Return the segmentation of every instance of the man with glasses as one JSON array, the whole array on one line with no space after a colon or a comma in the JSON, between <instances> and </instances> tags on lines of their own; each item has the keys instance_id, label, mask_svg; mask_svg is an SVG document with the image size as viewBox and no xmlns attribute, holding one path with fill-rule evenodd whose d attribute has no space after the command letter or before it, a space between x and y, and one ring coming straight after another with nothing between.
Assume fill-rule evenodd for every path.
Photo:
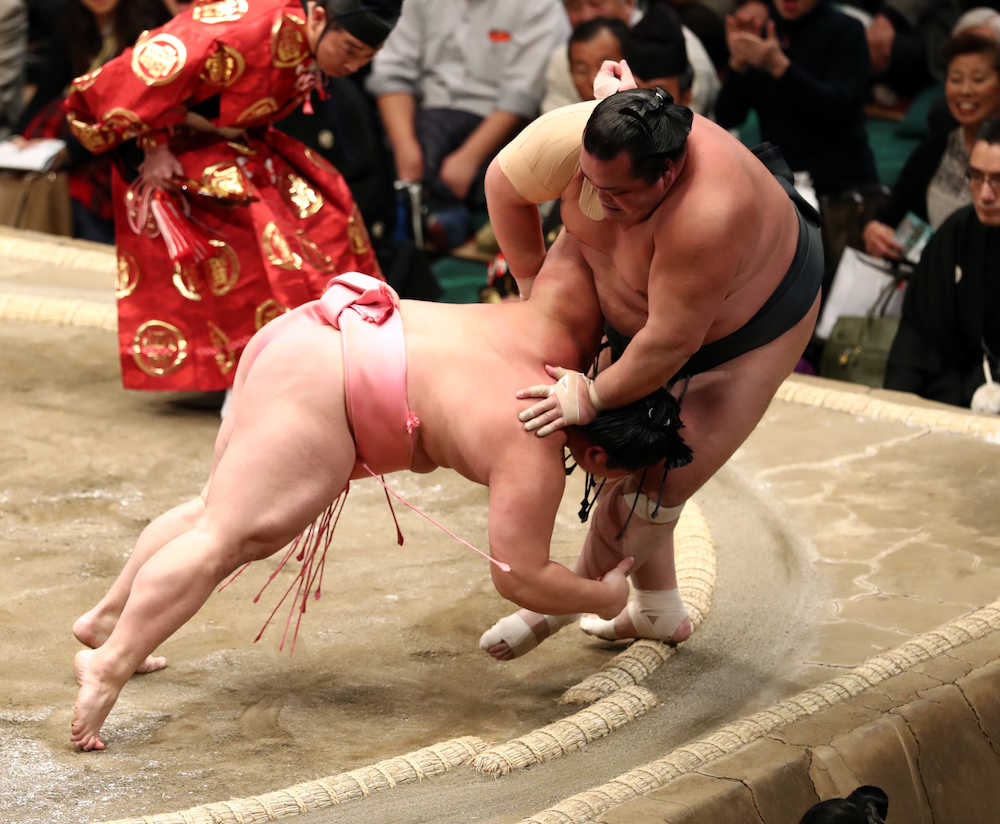
<instances>
[{"instance_id":1,"label":"man with glasses","mask_svg":"<svg viewBox=\"0 0 1000 824\"><path fill-rule=\"evenodd\" d=\"M972 148L967 173L973 204L957 210L935 233L923 253L907 289L900 326L888 359L885 388L915 393L929 399L983 411L999 412L1000 407L975 401L998 393L992 376L997 374L1000 351L1000 276L996 267L1000 258L1000 117L984 121ZM978 392L985 385L995 388Z\"/></svg>"}]
</instances>

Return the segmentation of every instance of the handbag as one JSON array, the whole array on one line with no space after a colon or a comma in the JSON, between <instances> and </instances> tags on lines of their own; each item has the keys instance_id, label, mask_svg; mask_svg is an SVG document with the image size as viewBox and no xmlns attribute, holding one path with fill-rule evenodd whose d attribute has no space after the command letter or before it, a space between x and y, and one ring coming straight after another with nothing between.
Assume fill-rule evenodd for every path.
<instances>
[{"instance_id":1,"label":"handbag","mask_svg":"<svg viewBox=\"0 0 1000 824\"><path fill-rule=\"evenodd\" d=\"M913 271L913 266L906 261L890 261L871 256L849 245L843 250L830 289L824 293L823 306L815 331L816 336L824 340L829 337L838 318L845 315L864 315L890 285L896 285L882 314L900 316L902 308L902 301L905 291L902 287Z\"/></svg>"},{"instance_id":2,"label":"handbag","mask_svg":"<svg viewBox=\"0 0 1000 824\"><path fill-rule=\"evenodd\" d=\"M823 377L852 382L878 388L883 386L887 361L900 321L899 317L885 314L887 307L898 288L900 281L894 280L887 284L864 316L847 315L837 318L822 351L819 374Z\"/></svg>"},{"instance_id":3,"label":"handbag","mask_svg":"<svg viewBox=\"0 0 1000 824\"><path fill-rule=\"evenodd\" d=\"M73 226L68 177L66 171L25 172L0 172L0 224L25 229L59 235L72 236Z\"/></svg>"}]
</instances>

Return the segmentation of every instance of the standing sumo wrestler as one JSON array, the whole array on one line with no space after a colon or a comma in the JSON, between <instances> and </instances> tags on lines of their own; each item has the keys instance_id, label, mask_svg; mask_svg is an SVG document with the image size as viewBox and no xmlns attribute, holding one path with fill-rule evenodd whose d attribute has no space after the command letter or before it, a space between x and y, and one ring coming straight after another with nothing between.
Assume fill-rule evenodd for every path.
<instances>
[{"instance_id":1,"label":"standing sumo wrestler","mask_svg":"<svg viewBox=\"0 0 1000 824\"><path fill-rule=\"evenodd\" d=\"M792 189L791 171L772 146L750 151L724 129L678 104L663 89L637 89L625 63L605 65L594 84L600 103L583 103L556 109L532 123L496 157L487 174L487 198L496 237L523 296L530 298L533 278L544 262L582 265L595 284L612 361L593 378L552 363L548 374L559 382L534 386L517 393L520 398L544 398L520 413L526 429L544 437L567 425L586 424L601 410L622 406L666 385L681 404L684 438L694 453L691 463L668 471L664 465L602 486L578 568L595 575L623 556L634 556L632 597L626 609L611 621L588 618L580 626L605 639L646 637L677 643L689 637L692 627L678 590L674 562L674 529L684 503L729 459L758 423L781 382L793 370L812 334L819 306L824 261L816 212ZM522 654L575 617L546 615L523 609L502 619L482 636L480 645L500 660ZM564 230L546 255L536 204L560 197Z\"/></svg>"}]
</instances>

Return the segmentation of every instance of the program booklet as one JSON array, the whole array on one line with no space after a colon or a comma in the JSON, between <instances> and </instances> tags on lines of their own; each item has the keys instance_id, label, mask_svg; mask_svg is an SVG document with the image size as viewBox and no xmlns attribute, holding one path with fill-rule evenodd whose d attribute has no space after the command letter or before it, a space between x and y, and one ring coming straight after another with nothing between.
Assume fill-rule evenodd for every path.
<instances>
[{"instance_id":1,"label":"program booklet","mask_svg":"<svg viewBox=\"0 0 1000 824\"><path fill-rule=\"evenodd\" d=\"M11 139L0 141L0 169L12 170L45 172L50 170L60 152L65 148L66 144L63 140L51 138L29 140L25 146L20 147Z\"/></svg>"},{"instance_id":2,"label":"program booklet","mask_svg":"<svg viewBox=\"0 0 1000 824\"><path fill-rule=\"evenodd\" d=\"M902 246L905 259L915 264L919 262L923 250L933 233L931 226L911 211L905 215L894 234L896 242Z\"/></svg>"}]
</instances>

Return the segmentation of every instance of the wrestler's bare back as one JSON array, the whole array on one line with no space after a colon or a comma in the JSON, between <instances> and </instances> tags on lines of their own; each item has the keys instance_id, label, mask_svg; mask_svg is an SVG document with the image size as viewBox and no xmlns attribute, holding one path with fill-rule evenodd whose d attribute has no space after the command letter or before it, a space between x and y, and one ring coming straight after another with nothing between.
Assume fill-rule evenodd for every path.
<instances>
[{"instance_id":1,"label":"wrestler's bare back","mask_svg":"<svg viewBox=\"0 0 1000 824\"><path fill-rule=\"evenodd\" d=\"M524 458L527 452L549 455L551 449L521 428L515 414L519 407L515 394L521 386L549 381L544 364L573 364L573 368L587 368L585 357L596 344L596 324L593 320L589 344L579 330L556 326L527 302L486 305L453 305L403 301L401 309L406 333L407 377L411 409L421 420L413 471L428 471L436 467L449 467L477 483L487 484L497 462L507 452Z\"/></svg>"},{"instance_id":2,"label":"wrestler's bare back","mask_svg":"<svg viewBox=\"0 0 1000 824\"><path fill-rule=\"evenodd\" d=\"M562 216L566 232L572 237L591 270L604 317L615 329L631 337L645 324L648 316L647 289L651 275L670 277L670 271L650 273L655 250L703 248L716 266L721 260L728 271L715 316L703 342L710 342L737 330L760 308L783 277L794 255L797 241L797 223L791 217L794 206L772 174L738 140L708 119L695 115L683 168L658 207L648 218L630 226L610 219L595 221L584 215L579 204L584 175L579 169L567 186L562 199Z\"/></svg>"}]
</instances>

